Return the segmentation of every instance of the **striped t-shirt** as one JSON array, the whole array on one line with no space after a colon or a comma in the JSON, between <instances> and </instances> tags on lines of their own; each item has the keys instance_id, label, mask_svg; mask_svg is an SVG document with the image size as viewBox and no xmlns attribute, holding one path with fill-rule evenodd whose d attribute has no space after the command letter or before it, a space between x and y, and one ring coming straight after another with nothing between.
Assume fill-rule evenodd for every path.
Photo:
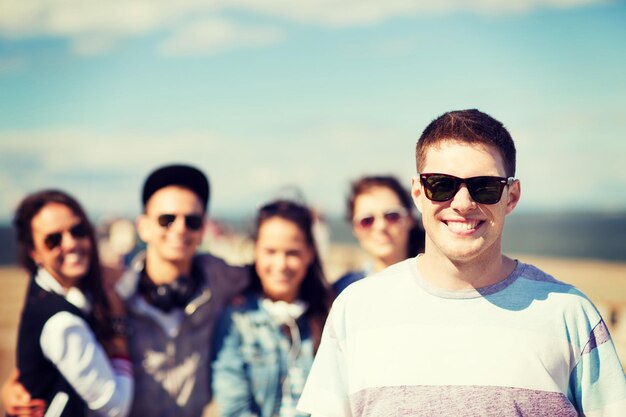
<instances>
[{"instance_id":1,"label":"striped t-shirt","mask_svg":"<svg viewBox=\"0 0 626 417\"><path fill-rule=\"evenodd\" d=\"M578 290L553 278L532 266L519 262L510 276L495 285L471 291L445 291L430 286L418 273L415 257L395 265L374 276L353 284L337 298L330 313L317 355L298 407L314 416L426 416L430 417L469 416L538 416L553 417L577 415L626 417L626 379L607 328L593 304Z\"/></svg>"}]
</instances>

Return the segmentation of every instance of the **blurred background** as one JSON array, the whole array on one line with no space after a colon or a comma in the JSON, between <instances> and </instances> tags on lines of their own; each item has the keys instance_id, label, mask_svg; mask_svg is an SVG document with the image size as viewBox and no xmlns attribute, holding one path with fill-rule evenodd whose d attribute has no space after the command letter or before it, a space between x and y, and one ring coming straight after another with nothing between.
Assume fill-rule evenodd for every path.
<instances>
[{"instance_id":1,"label":"blurred background","mask_svg":"<svg viewBox=\"0 0 626 417\"><path fill-rule=\"evenodd\" d=\"M349 228L342 220L348 182L363 174L390 173L404 179L407 188L415 172L413 151L422 129L439 114L452 109L479 108L505 123L516 142L523 199L509 219L504 238L505 252L543 259L561 280L573 280L594 298L618 329L626 300L626 172L622 161L626 153L626 2L622 0L396 0L383 2L379 0L224 0L140 0L0 0L0 265L14 265L13 235L9 225L14 208L23 195L45 187L59 187L76 196L103 228L103 236L114 218L133 219L140 210L139 190L146 174L160 164L179 162L194 164L208 173L212 183L211 214L217 229L207 239L207 248L224 248L222 236L244 235L258 205L285 193L299 195L326 217L334 275L350 256L342 250L355 247ZM21 304L21 295L0 291L6 302L0 304L1 330L10 335ZM21 290L23 279L14 267L3 267L1 281ZM9 355L12 335L2 347L2 355Z\"/></svg>"}]
</instances>

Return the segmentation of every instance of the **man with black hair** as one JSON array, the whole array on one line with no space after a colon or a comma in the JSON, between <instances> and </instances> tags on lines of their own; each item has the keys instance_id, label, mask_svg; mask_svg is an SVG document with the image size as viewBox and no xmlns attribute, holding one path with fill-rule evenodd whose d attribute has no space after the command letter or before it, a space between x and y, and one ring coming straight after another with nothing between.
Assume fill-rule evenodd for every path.
<instances>
[{"instance_id":1,"label":"man with black hair","mask_svg":"<svg viewBox=\"0 0 626 417\"><path fill-rule=\"evenodd\" d=\"M210 401L211 340L216 321L229 300L246 286L249 274L245 268L231 266L213 255L196 253L203 236L210 191L208 180L200 170L186 165L169 165L156 170L147 177L142 192L143 213L138 217L136 225L139 236L146 244L146 249L133 263L131 269L124 274L116 287L126 302L130 323L129 345L134 364L136 390L131 416L196 417L201 415L204 408Z\"/></svg>"},{"instance_id":2,"label":"man with black hair","mask_svg":"<svg viewBox=\"0 0 626 417\"><path fill-rule=\"evenodd\" d=\"M422 133L416 148L417 175L412 182L413 199L422 216L426 237L424 253L395 265L349 286L336 300L329 315L317 355L298 406L315 417L378 416L446 417L451 416L626 417L626 379L607 327L594 305L579 290L554 278L535 267L505 256L500 249L505 217L513 211L521 196L520 182L515 177L515 145L502 123L475 109L446 113L432 122Z\"/></svg>"}]
</instances>

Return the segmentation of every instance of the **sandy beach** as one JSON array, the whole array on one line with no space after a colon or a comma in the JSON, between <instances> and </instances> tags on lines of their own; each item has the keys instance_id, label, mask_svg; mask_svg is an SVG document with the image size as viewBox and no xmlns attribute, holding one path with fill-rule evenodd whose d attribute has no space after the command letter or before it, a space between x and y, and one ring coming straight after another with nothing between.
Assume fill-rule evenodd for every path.
<instances>
[{"instance_id":1,"label":"sandy beach","mask_svg":"<svg viewBox=\"0 0 626 417\"><path fill-rule=\"evenodd\" d=\"M520 260L537 266L561 280L575 285L591 298L601 312L610 329L622 362L626 364L626 263L616 263L593 260L548 258L519 254L514 257ZM0 267L0 380L4 380L14 366L14 349L16 341L16 328L23 302L27 281L27 275L17 267ZM336 277L344 271L360 264L364 256L351 245L334 245L329 252L327 260L329 278ZM243 259L231 259L240 263Z\"/></svg>"}]
</instances>

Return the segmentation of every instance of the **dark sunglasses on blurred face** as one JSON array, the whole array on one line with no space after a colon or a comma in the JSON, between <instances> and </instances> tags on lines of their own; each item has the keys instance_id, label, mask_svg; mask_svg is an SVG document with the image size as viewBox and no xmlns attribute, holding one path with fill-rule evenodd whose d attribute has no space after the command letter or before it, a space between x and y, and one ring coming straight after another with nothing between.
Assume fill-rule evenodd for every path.
<instances>
[{"instance_id":1,"label":"dark sunglasses on blurred face","mask_svg":"<svg viewBox=\"0 0 626 417\"><path fill-rule=\"evenodd\" d=\"M465 184L471 197L476 203L489 205L499 203L505 186L510 185L516 180L512 177L507 178L492 176L481 176L466 178L461 178L446 174L434 173L420 174L420 180L424 188L426 197L431 201L440 202L450 201L457 193L462 184Z\"/></svg>"},{"instance_id":2,"label":"dark sunglasses on blurred face","mask_svg":"<svg viewBox=\"0 0 626 417\"><path fill-rule=\"evenodd\" d=\"M67 232L75 239L82 239L87 237L89 233L89 230L86 224L82 223L79 223L65 231L62 231L49 234L44 238L44 243L48 250L52 250L56 248L61 245L63 238L64 233Z\"/></svg>"},{"instance_id":3,"label":"dark sunglasses on blurred face","mask_svg":"<svg viewBox=\"0 0 626 417\"><path fill-rule=\"evenodd\" d=\"M184 222L187 229L193 231L197 231L202 227L203 223L203 215L180 215L184 217ZM162 214L158 216L157 221L160 226L164 228L169 228L175 221L178 216L174 214Z\"/></svg>"},{"instance_id":4,"label":"dark sunglasses on blurred face","mask_svg":"<svg viewBox=\"0 0 626 417\"><path fill-rule=\"evenodd\" d=\"M363 229L371 229L375 223L378 218L382 218L385 222L387 224L391 225L396 224L403 220L407 215L407 210L401 207L385 210L383 213L379 215L369 214L359 217L354 220L354 224L359 227Z\"/></svg>"}]
</instances>

